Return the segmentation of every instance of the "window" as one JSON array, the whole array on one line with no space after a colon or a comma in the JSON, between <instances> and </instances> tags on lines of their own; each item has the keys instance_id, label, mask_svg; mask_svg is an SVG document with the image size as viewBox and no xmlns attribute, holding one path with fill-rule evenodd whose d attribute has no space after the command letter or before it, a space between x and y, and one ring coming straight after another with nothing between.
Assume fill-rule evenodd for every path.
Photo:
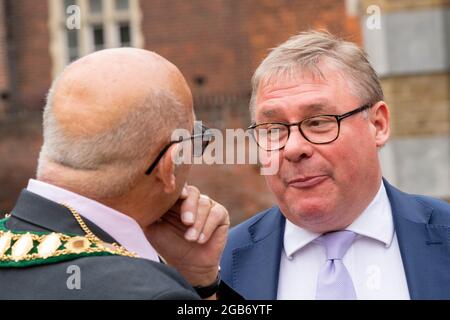
<instances>
[{"instance_id":1,"label":"window","mask_svg":"<svg viewBox=\"0 0 450 320\"><path fill-rule=\"evenodd\" d=\"M102 0L89 0L89 11L90 15L96 16L97 15L101 15L102 11Z\"/></svg>"},{"instance_id":2,"label":"window","mask_svg":"<svg viewBox=\"0 0 450 320\"><path fill-rule=\"evenodd\" d=\"M94 50L96 51L104 49L104 31L103 26L102 24L98 24L96 25L92 25L92 33L94 46Z\"/></svg>"},{"instance_id":3,"label":"window","mask_svg":"<svg viewBox=\"0 0 450 320\"><path fill-rule=\"evenodd\" d=\"M67 38L68 58L68 62L71 62L79 58L80 54L79 55L78 35L77 31L75 30L67 30L66 33Z\"/></svg>"},{"instance_id":4,"label":"window","mask_svg":"<svg viewBox=\"0 0 450 320\"><path fill-rule=\"evenodd\" d=\"M51 42L50 47L53 63L53 77L57 76L64 66L80 57L95 51L107 48L122 47L143 47L143 37L140 29L141 15L139 4L139 0L49 0L50 20L50 26ZM72 5L76 5L79 9L80 17L80 28L71 30L67 26L66 22L73 13L73 11L67 12L67 8Z\"/></svg>"},{"instance_id":5,"label":"window","mask_svg":"<svg viewBox=\"0 0 450 320\"><path fill-rule=\"evenodd\" d=\"M130 28L129 23L123 23L119 25L119 32L120 38L119 36L120 45L124 47L130 46L131 45L131 41Z\"/></svg>"},{"instance_id":6,"label":"window","mask_svg":"<svg viewBox=\"0 0 450 320\"><path fill-rule=\"evenodd\" d=\"M122 11L128 10L129 6L128 0L116 0L115 2L116 8L117 10Z\"/></svg>"}]
</instances>

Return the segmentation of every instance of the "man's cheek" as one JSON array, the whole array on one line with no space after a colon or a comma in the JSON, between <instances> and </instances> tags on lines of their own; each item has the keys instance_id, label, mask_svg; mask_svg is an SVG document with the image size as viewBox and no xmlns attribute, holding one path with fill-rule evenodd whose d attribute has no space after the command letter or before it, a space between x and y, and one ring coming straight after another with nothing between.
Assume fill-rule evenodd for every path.
<instances>
[{"instance_id":1,"label":"man's cheek","mask_svg":"<svg viewBox=\"0 0 450 320\"><path fill-rule=\"evenodd\" d=\"M279 175L280 173L281 159L281 155L280 151L265 151L260 149L259 152L260 174L264 176L272 176Z\"/></svg>"},{"instance_id":2,"label":"man's cheek","mask_svg":"<svg viewBox=\"0 0 450 320\"><path fill-rule=\"evenodd\" d=\"M286 190L286 189L282 181L279 176L273 175L268 175L264 177L267 185L274 195L279 199L285 194Z\"/></svg>"}]
</instances>

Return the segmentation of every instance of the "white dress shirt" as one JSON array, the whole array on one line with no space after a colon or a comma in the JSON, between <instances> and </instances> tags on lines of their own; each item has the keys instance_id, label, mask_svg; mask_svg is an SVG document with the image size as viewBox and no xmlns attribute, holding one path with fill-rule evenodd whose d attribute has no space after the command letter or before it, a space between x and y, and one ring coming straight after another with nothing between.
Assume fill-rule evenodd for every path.
<instances>
[{"instance_id":1,"label":"white dress shirt","mask_svg":"<svg viewBox=\"0 0 450 320\"><path fill-rule=\"evenodd\" d=\"M139 224L132 218L98 202L80 195L64 189L38 180L30 179L27 188L27 190L54 202L67 204L74 208L81 216L89 220L99 227L108 234L129 251L135 253L141 258L159 262L158 254L149 242Z\"/></svg>"},{"instance_id":2,"label":"white dress shirt","mask_svg":"<svg viewBox=\"0 0 450 320\"><path fill-rule=\"evenodd\" d=\"M390 203L383 183L381 183L380 189L370 204L356 220L345 229L357 233L357 237L343 258L343 262L349 272L355 288L357 299L361 300L382 299L396 299L401 300L410 298L401 256L395 231ZM301 228L286 220L283 248L281 257L278 290L278 299L291 299L310 300L315 298L318 274L326 260L325 248L315 240L322 234L313 233Z\"/></svg>"}]
</instances>

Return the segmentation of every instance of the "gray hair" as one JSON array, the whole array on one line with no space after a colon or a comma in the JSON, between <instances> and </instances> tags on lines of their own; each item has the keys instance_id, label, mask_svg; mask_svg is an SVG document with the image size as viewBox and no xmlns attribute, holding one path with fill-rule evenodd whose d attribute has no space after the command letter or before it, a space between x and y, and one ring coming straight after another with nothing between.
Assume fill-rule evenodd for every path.
<instances>
[{"instance_id":1,"label":"gray hair","mask_svg":"<svg viewBox=\"0 0 450 320\"><path fill-rule=\"evenodd\" d=\"M53 98L58 78L53 83L48 95L43 115L43 131L44 141L39 158L37 173L38 178L46 174L46 167L50 161L69 169L87 173L93 173L101 170L107 174L93 174L91 179L84 179L87 181L78 181L78 186L82 185L84 190L79 190L97 197L113 197L122 194L131 188L140 175L143 175L151 155L156 156L156 147L160 145L163 139L169 139L171 132L174 128L187 127L186 109L176 97L167 90L153 90L142 104L133 106L133 110L110 130L88 137L70 137L62 129L55 118L53 112ZM86 173L83 177L90 177Z\"/></svg>"},{"instance_id":2,"label":"gray hair","mask_svg":"<svg viewBox=\"0 0 450 320\"><path fill-rule=\"evenodd\" d=\"M325 31L307 31L292 37L288 40L272 50L269 55L265 58L256 70L252 78L252 94L250 102L250 111L252 120L255 120L255 115L256 99L261 82L267 82L276 81L276 78L282 76L290 78L294 78L301 71L311 72L315 76L324 77L317 65L324 59L331 63L345 74L349 79L348 83L351 93L365 102L373 104L384 99L383 93L378 76L368 60L368 56L363 50L353 43L342 40Z\"/></svg>"}]
</instances>

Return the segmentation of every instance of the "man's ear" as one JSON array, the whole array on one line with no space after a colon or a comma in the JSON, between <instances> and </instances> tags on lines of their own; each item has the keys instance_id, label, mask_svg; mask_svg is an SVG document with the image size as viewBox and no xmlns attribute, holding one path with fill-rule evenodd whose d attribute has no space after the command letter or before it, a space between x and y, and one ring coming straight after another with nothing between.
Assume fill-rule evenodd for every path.
<instances>
[{"instance_id":1,"label":"man's ear","mask_svg":"<svg viewBox=\"0 0 450 320\"><path fill-rule=\"evenodd\" d=\"M164 192L169 193L174 192L176 188L176 184L175 169L176 165L174 159L175 159L175 155L178 150L179 144L174 144L165 152L163 156L160 160L156 169L156 176L163 184L164 188Z\"/></svg>"},{"instance_id":2,"label":"man's ear","mask_svg":"<svg viewBox=\"0 0 450 320\"><path fill-rule=\"evenodd\" d=\"M388 140L390 136L390 114L388 105L383 101L378 101L371 109L370 116L370 120L375 130L375 142L378 148L380 148L384 146Z\"/></svg>"}]
</instances>

